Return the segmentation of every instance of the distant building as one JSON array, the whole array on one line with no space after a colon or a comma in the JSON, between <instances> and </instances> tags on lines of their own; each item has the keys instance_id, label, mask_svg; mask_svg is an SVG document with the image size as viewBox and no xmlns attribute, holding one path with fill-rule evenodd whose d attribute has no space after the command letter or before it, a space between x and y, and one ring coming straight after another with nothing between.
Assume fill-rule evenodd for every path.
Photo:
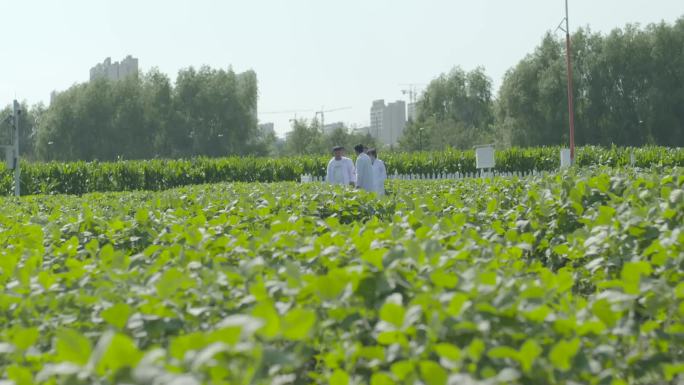
<instances>
[{"instance_id":1,"label":"distant building","mask_svg":"<svg viewBox=\"0 0 684 385\"><path fill-rule=\"evenodd\" d=\"M384 145L393 145L397 144L399 139L403 133L406 123L406 103L403 101L398 101L385 105L384 100L377 100L373 102L370 112L370 117L371 123L370 130L370 134L377 139Z\"/></svg>"},{"instance_id":2,"label":"distant building","mask_svg":"<svg viewBox=\"0 0 684 385\"><path fill-rule=\"evenodd\" d=\"M110 57L105 59L103 63L99 63L90 69L90 81L100 78L105 78L114 81L125 79L126 77L138 75L138 59L129 55L120 62L112 62Z\"/></svg>"},{"instance_id":3,"label":"distant building","mask_svg":"<svg viewBox=\"0 0 684 385\"><path fill-rule=\"evenodd\" d=\"M134 58L129 54L119 65L119 79L123 79L129 76L138 76L138 59Z\"/></svg>"},{"instance_id":4,"label":"distant building","mask_svg":"<svg viewBox=\"0 0 684 385\"><path fill-rule=\"evenodd\" d=\"M266 136L271 134L275 135L274 123L269 122L269 123L258 124L260 125L258 127L261 135Z\"/></svg>"},{"instance_id":5,"label":"distant building","mask_svg":"<svg viewBox=\"0 0 684 385\"><path fill-rule=\"evenodd\" d=\"M374 100L370 112L370 132L372 136L376 138L380 138L383 127L384 110L386 108L384 100Z\"/></svg>"},{"instance_id":6,"label":"distant building","mask_svg":"<svg viewBox=\"0 0 684 385\"><path fill-rule=\"evenodd\" d=\"M388 104L385 113L383 124L383 129L385 136L385 144L393 145L397 144L406 126L406 103L403 101L396 101L396 102Z\"/></svg>"},{"instance_id":7,"label":"distant building","mask_svg":"<svg viewBox=\"0 0 684 385\"><path fill-rule=\"evenodd\" d=\"M326 124L323 128L323 133L325 134L329 134L336 130L337 129L342 129L346 131L346 128L343 122L336 122L334 123Z\"/></svg>"},{"instance_id":8,"label":"distant building","mask_svg":"<svg viewBox=\"0 0 684 385\"><path fill-rule=\"evenodd\" d=\"M357 127L353 129L352 133L357 134L369 135L373 136L371 129L371 126L365 126L363 127Z\"/></svg>"}]
</instances>

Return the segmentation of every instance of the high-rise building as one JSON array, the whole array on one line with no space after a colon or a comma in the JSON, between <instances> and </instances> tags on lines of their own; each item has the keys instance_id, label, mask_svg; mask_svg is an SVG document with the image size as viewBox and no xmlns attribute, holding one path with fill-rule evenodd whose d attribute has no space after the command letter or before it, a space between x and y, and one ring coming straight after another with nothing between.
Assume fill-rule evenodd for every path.
<instances>
[{"instance_id":1,"label":"high-rise building","mask_svg":"<svg viewBox=\"0 0 684 385\"><path fill-rule=\"evenodd\" d=\"M123 79L129 76L138 76L138 59L134 58L130 55L129 55L120 62L119 67L119 74L118 72L119 79Z\"/></svg>"},{"instance_id":2,"label":"high-rise building","mask_svg":"<svg viewBox=\"0 0 684 385\"><path fill-rule=\"evenodd\" d=\"M388 104L385 110L385 115L383 123L383 130L385 134L384 144L394 145L397 144L404 131L406 124L406 103L403 101L396 101L396 102Z\"/></svg>"},{"instance_id":3,"label":"high-rise building","mask_svg":"<svg viewBox=\"0 0 684 385\"><path fill-rule=\"evenodd\" d=\"M128 55L121 63L117 62L112 62L110 57L105 59L103 63L99 63L90 69L90 80L92 81L98 78L105 78L112 81L121 80L129 76L138 76L138 59Z\"/></svg>"},{"instance_id":4,"label":"high-rise building","mask_svg":"<svg viewBox=\"0 0 684 385\"><path fill-rule=\"evenodd\" d=\"M382 133L385 107L385 103L383 99L379 100L374 100L370 112L370 133L375 139L380 138Z\"/></svg>"},{"instance_id":5,"label":"high-rise building","mask_svg":"<svg viewBox=\"0 0 684 385\"><path fill-rule=\"evenodd\" d=\"M384 100L375 100L371 108L371 121L370 134L380 141L384 145L393 145L397 144L403 132L406 125L406 103L403 101L398 101L385 105Z\"/></svg>"}]
</instances>

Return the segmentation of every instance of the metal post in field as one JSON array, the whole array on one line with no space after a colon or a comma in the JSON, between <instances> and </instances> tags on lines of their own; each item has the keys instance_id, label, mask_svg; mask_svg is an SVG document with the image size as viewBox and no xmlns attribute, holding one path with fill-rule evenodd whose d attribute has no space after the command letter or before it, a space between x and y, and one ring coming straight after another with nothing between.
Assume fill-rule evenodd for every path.
<instances>
[{"instance_id":1,"label":"metal post in field","mask_svg":"<svg viewBox=\"0 0 684 385\"><path fill-rule=\"evenodd\" d=\"M15 189L14 187L15 196L20 196L20 175L19 152L19 130L20 120L21 108L18 102L14 99L13 106L13 113L14 133L13 137L14 141L14 152L13 163L14 169Z\"/></svg>"},{"instance_id":2,"label":"metal post in field","mask_svg":"<svg viewBox=\"0 0 684 385\"><path fill-rule=\"evenodd\" d=\"M568 103L570 136L570 163L574 165L575 155L574 130L574 104L573 81L572 59L571 44L571 39L569 25L569 13L568 0L565 0L565 21L566 43L567 80Z\"/></svg>"}]
</instances>

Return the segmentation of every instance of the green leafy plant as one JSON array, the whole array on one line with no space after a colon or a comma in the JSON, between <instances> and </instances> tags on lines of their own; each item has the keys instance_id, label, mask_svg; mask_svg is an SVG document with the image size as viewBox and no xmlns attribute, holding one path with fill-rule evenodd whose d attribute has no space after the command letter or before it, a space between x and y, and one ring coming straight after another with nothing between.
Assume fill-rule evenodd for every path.
<instances>
[{"instance_id":1,"label":"green leafy plant","mask_svg":"<svg viewBox=\"0 0 684 385\"><path fill-rule=\"evenodd\" d=\"M18 384L143 384L166 383L201 384L433 384L464 383L561 384L569 383L658 384L682 379L684 356L684 173L681 168L658 166L648 169L598 167L566 170L539 176L427 182L389 181L390 196L383 198L345 188L312 183L230 183L183 187L159 192L146 191L1 198L0 211L0 382Z\"/></svg>"}]
</instances>

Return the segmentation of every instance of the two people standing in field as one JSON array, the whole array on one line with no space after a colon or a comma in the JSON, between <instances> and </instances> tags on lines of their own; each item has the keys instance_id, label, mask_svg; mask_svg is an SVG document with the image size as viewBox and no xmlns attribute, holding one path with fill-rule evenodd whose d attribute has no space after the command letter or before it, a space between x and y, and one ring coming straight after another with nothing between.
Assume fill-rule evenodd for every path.
<instances>
[{"instance_id":1,"label":"two people standing in field","mask_svg":"<svg viewBox=\"0 0 684 385\"><path fill-rule=\"evenodd\" d=\"M379 195L385 195L384 182L386 178L386 169L384 164L381 160L377 159L377 151L373 149L368 149L364 145L360 144L354 147L357 155L356 165L348 158L344 156L345 148L338 146L333 148L333 157L328 164L326 181L331 184L351 185L370 192L375 192Z\"/></svg>"}]
</instances>

